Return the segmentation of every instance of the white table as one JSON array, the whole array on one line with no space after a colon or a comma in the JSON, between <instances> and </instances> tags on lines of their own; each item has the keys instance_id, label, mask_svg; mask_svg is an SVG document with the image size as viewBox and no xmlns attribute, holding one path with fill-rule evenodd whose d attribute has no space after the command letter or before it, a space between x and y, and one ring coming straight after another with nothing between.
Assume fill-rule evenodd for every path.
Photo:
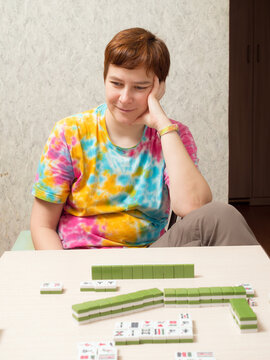
<instances>
[{"instance_id":1,"label":"white table","mask_svg":"<svg viewBox=\"0 0 270 360\"><path fill-rule=\"evenodd\" d=\"M214 351L217 360L265 360L270 358L270 304L267 299L270 289L270 260L260 246L245 247L173 248L57 251L14 251L4 253L0 260L0 358L4 360L21 359L72 360L77 358L77 342L88 341L111 340L115 322L123 320L174 320L180 312L190 312L194 321L195 339L194 343L165 344L149 344L126 346L119 346L119 360L146 359L174 359L175 351ZM167 287L232 286L243 282L250 283L255 288L257 305L253 308L258 317L259 333L240 334L227 307L185 308L158 308L83 325L78 325L72 317L71 306L84 301L155 287L162 290ZM80 293L79 285L82 280L91 280L90 271L92 264L146 264L149 263L194 263L196 277L191 279L118 280L121 289L116 293ZM60 281L64 283L65 292L60 295L40 295L39 290L40 284L45 281Z\"/></svg>"}]
</instances>

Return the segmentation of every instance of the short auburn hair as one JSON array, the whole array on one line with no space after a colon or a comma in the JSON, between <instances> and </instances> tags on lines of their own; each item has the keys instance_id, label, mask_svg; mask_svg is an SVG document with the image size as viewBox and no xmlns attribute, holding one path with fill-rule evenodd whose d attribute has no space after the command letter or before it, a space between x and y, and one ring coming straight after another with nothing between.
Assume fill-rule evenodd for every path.
<instances>
[{"instance_id":1,"label":"short auburn hair","mask_svg":"<svg viewBox=\"0 0 270 360\"><path fill-rule=\"evenodd\" d=\"M119 31L106 46L104 60L104 79L105 81L108 71L110 63L111 64L128 69L134 69L140 66L145 66L147 74L152 70L161 82L165 80L169 72L170 64L170 55L167 47L163 41L150 32L142 28L137 27Z\"/></svg>"}]
</instances>

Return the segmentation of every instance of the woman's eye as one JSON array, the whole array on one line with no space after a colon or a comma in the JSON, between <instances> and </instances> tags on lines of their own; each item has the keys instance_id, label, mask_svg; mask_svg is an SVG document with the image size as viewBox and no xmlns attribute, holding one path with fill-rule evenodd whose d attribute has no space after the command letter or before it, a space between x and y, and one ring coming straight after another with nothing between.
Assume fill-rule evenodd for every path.
<instances>
[{"instance_id":1,"label":"woman's eye","mask_svg":"<svg viewBox=\"0 0 270 360\"><path fill-rule=\"evenodd\" d=\"M121 83L112 81L111 82L113 85L118 87L122 85Z\"/></svg>"},{"instance_id":2,"label":"woman's eye","mask_svg":"<svg viewBox=\"0 0 270 360\"><path fill-rule=\"evenodd\" d=\"M135 88L138 90L144 90L148 87L143 87L137 86Z\"/></svg>"}]
</instances>

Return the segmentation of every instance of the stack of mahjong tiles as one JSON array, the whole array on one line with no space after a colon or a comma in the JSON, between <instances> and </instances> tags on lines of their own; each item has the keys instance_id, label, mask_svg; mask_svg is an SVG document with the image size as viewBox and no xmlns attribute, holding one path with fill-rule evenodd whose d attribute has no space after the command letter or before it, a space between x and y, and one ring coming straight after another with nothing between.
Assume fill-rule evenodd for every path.
<instances>
[{"instance_id":1,"label":"stack of mahjong tiles","mask_svg":"<svg viewBox=\"0 0 270 360\"><path fill-rule=\"evenodd\" d=\"M247 300L243 299L231 299L230 302L230 309L235 320L235 321L239 327L241 332L255 332L258 330L257 325L257 316L248 304Z\"/></svg>"},{"instance_id":2,"label":"stack of mahjong tiles","mask_svg":"<svg viewBox=\"0 0 270 360\"><path fill-rule=\"evenodd\" d=\"M230 299L235 298L246 298L246 289L242 286L237 286L231 287L225 286L227 287L210 287L188 288L164 288L164 302L165 306L170 307L197 307L212 306L223 305L228 304Z\"/></svg>"},{"instance_id":3,"label":"stack of mahjong tiles","mask_svg":"<svg viewBox=\"0 0 270 360\"><path fill-rule=\"evenodd\" d=\"M145 265L92 265L92 279L95 280L122 279L156 279L179 278L194 278L194 264L149 264Z\"/></svg>"},{"instance_id":4,"label":"stack of mahjong tiles","mask_svg":"<svg viewBox=\"0 0 270 360\"><path fill-rule=\"evenodd\" d=\"M81 360L117 360L117 349L114 342L110 341L111 342L95 342L79 343L78 346L78 359Z\"/></svg>"},{"instance_id":5,"label":"stack of mahjong tiles","mask_svg":"<svg viewBox=\"0 0 270 360\"><path fill-rule=\"evenodd\" d=\"M114 340L116 345L126 345L166 343L193 342L193 329L192 320L189 314L180 314L178 320L170 321L146 321L130 322L128 321L116 323L114 333Z\"/></svg>"},{"instance_id":6,"label":"stack of mahjong tiles","mask_svg":"<svg viewBox=\"0 0 270 360\"><path fill-rule=\"evenodd\" d=\"M178 352L176 353L175 354L175 360L215 360L213 352Z\"/></svg>"},{"instance_id":7,"label":"stack of mahjong tiles","mask_svg":"<svg viewBox=\"0 0 270 360\"><path fill-rule=\"evenodd\" d=\"M98 281L93 280L91 281L85 281L80 283L80 291L91 291L102 292L117 291L117 284L115 280L96 280Z\"/></svg>"},{"instance_id":8,"label":"stack of mahjong tiles","mask_svg":"<svg viewBox=\"0 0 270 360\"><path fill-rule=\"evenodd\" d=\"M130 293L102 299L89 301L78 304L72 306L73 313L72 315L78 322L80 324L101 320L112 317L143 310L158 307L163 306L163 292L156 288L151 288L153 289L142 290Z\"/></svg>"}]
</instances>

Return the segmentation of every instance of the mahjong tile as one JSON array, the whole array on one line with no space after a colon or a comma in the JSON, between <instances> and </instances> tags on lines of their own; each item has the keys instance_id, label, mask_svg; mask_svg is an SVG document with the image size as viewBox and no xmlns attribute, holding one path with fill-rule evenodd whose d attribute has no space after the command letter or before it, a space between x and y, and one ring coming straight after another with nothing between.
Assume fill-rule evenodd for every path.
<instances>
[{"instance_id":1,"label":"mahjong tile","mask_svg":"<svg viewBox=\"0 0 270 360\"><path fill-rule=\"evenodd\" d=\"M185 320L189 319L192 320L191 315L188 313L180 313L179 316L179 320Z\"/></svg>"},{"instance_id":2,"label":"mahjong tile","mask_svg":"<svg viewBox=\"0 0 270 360\"><path fill-rule=\"evenodd\" d=\"M115 329L129 329L131 325L131 322L127 321L122 321L124 322L116 322L115 327Z\"/></svg>"},{"instance_id":3,"label":"mahjong tile","mask_svg":"<svg viewBox=\"0 0 270 360\"><path fill-rule=\"evenodd\" d=\"M155 327L157 322L156 321L152 321L144 320L145 321L140 321L141 328L145 329L150 328L151 328Z\"/></svg>"},{"instance_id":4,"label":"mahjong tile","mask_svg":"<svg viewBox=\"0 0 270 360\"><path fill-rule=\"evenodd\" d=\"M84 281L80 283L80 287L83 288L93 288L94 290L95 286L93 281Z\"/></svg>"},{"instance_id":5,"label":"mahjong tile","mask_svg":"<svg viewBox=\"0 0 270 360\"><path fill-rule=\"evenodd\" d=\"M180 322L176 320L166 320L165 323L165 327L172 328L179 327Z\"/></svg>"}]
</instances>

